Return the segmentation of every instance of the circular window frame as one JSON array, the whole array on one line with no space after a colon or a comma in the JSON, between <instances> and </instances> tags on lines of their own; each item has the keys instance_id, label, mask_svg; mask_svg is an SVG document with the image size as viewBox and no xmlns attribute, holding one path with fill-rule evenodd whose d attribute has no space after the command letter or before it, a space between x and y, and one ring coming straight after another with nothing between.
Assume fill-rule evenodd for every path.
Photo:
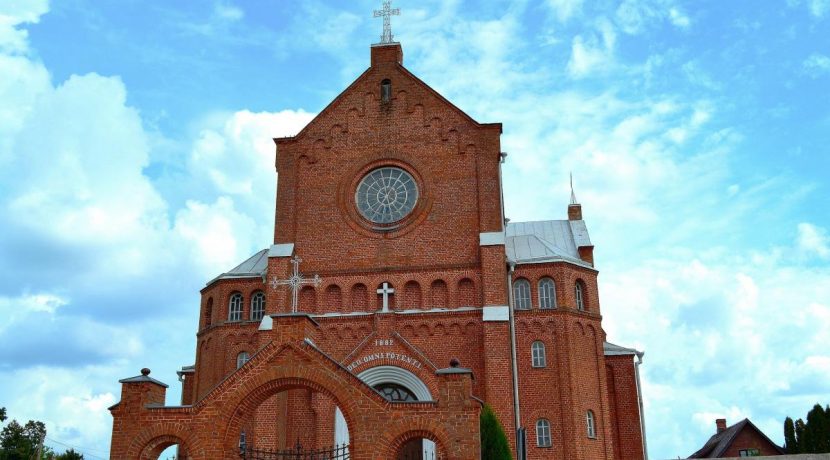
<instances>
[{"instance_id":1,"label":"circular window frame","mask_svg":"<svg viewBox=\"0 0 830 460\"><path fill-rule=\"evenodd\" d=\"M346 222L354 229L367 236L378 238L395 238L407 234L428 216L432 201L429 194L430 187L427 181L414 166L407 162L387 154L382 158L377 158L353 170L340 185L339 199L341 209L347 217ZM417 188L418 198L413 209L404 218L389 224L377 224L367 219L360 213L355 199L358 186L368 174L375 170L384 167L392 167L401 169L411 176Z\"/></svg>"},{"instance_id":2,"label":"circular window frame","mask_svg":"<svg viewBox=\"0 0 830 460\"><path fill-rule=\"evenodd\" d=\"M359 214L367 221L378 228L395 228L399 222L403 221L416 209L420 196L419 185L416 179L406 169L395 166L387 165L375 168L366 173L358 182L355 192L354 203ZM377 197L371 192L372 188L377 188ZM385 195L386 203L380 195ZM382 183L388 181L394 182L390 184ZM375 202L370 201L374 196ZM398 219L390 220L395 218L397 213ZM391 202L388 198L392 195ZM381 209L376 210L375 206Z\"/></svg>"}]
</instances>

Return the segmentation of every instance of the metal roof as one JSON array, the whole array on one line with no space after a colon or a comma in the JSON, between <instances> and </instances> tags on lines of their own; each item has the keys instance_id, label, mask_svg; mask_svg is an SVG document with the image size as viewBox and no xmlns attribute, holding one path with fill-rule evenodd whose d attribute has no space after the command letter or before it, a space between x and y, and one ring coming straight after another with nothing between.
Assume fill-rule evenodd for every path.
<instances>
[{"instance_id":1,"label":"metal roof","mask_svg":"<svg viewBox=\"0 0 830 460\"><path fill-rule=\"evenodd\" d=\"M641 355L645 353L639 351L635 349L623 347L609 342L603 342L604 355L608 356L623 355Z\"/></svg>"},{"instance_id":2,"label":"metal roof","mask_svg":"<svg viewBox=\"0 0 830 460\"><path fill-rule=\"evenodd\" d=\"M231 270L218 276L207 283L209 285L218 280L222 279L245 278L261 277L265 275L268 264L268 249L264 249L259 251Z\"/></svg>"},{"instance_id":3,"label":"metal roof","mask_svg":"<svg viewBox=\"0 0 830 460\"><path fill-rule=\"evenodd\" d=\"M551 220L542 221L508 223L505 232L505 248L508 260L520 264L565 261L588 268L594 267L580 258L578 248L592 246L584 220ZM263 277L266 273L268 262L268 248L259 251L234 268L209 281L207 286L221 279L248 278Z\"/></svg>"},{"instance_id":4,"label":"metal roof","mask_svg":"<svg viewBox=\"0 0 830 460\"><path fill-rule=\"evenodd\" d=\"M565 261L586 267L593 268L590 264L582 260L579 255L578 248L592 246L585 223L581 220L552 220L548 221L507 223L505 247L508 259L518 264Z\"/></svg>"}]
</instances>

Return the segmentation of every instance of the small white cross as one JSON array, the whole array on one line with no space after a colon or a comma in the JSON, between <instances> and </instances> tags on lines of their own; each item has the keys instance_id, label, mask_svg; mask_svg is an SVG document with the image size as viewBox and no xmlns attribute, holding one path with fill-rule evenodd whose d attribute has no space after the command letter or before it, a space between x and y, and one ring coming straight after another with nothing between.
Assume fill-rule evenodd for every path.
<instances>
[{"instance_id":1,"label":"small white cross","mask_svg":"<svg viewBox=\"0 0 830 460\"><path fill-rule=\"evenodd\" d=\"M376 293L383 295L383 305L382 312L388 312L389 302L389 295L394 294L395 290L389 286L387 282L382 283L382 287L377 289Z\"/></svg>"},{"instance_id":2,"label":"small white cross","mask_svg":"<svg viewBox=\"0 0 830 460\"><path fill-rule=\"evenodd\" d=\"M276 290L280 286L286 285L290 287L292 291L292 313L296 313L298 305L298 292L301 285L310 285L319 286L322 281L318 275L315 275L314 278L308 279L303 278L299 271L299 264L303 260L295 255L291 260L293 267L293 274L288 280L280 280L275 276L272 278L271 287Z\"/></svg>"}]
</instances>

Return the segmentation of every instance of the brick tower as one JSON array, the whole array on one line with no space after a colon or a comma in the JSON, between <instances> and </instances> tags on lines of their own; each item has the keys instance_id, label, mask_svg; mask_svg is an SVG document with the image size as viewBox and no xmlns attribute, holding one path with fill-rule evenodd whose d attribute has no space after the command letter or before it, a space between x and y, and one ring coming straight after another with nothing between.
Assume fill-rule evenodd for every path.
<instances>
[{"instance_id":1,"label":"brick tower","mask_svg":"<svg viewBox=\"0 0 830 460\"><path fill-rule=\"evenodd\" d=\"M513 452L523 444L528 459L643 459L644 448L637 366L643 353L607 343L602 326L593 249L579 205L573 197L565 220L505 223L500 176L502 124L475 121L403 67L403 50L398 42L372 46L370 66L295 137L275 139L278 179L274 243L210 282L202 289L195 365L181 368L182 406L163 407L164 387L146 373L123 381L122 401L114 407L113 458L151 457L174 443L191 458L238 458L238 442L271 451L299 445L312 450L348 444L353 458L478 458L478 411L483 403L491 405L506 430Z\"/></svg>"}]
</instances>

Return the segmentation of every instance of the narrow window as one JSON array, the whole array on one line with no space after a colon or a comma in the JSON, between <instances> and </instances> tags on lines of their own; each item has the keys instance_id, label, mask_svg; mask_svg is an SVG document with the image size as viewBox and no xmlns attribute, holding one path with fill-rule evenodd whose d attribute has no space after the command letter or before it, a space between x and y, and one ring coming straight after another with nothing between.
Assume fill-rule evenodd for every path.
<instances>
[{"instance_id":1,"label":"narrow window","mask_svg":"<svg viewBox=\"0 0 830 460\"><path fill-rule=\"evenodd\" d=\"M248 353L243 351L239 353L237 357L237 361L236 366L237 364L237 369L243 366L249 359Z\"/></svg>"},{"instance_id":2,"label":"narrow window","mask_svg":"<svg viewBox=\"0 0 830 460\"><path fill-rule=\"evenodd\" d=\"M205 327L209 327L212 323L213 299L212 297L208 299L206 306L204 315L205 317Z\"/></svg>"},{"instance_id":3,"label":"narrow window","mask_svg":"<svg viewBox=\"0 0 830 460\"><path fill-rule=\"evenodd\" d=\"M392 89L391 80L385 78L381 83L381 103L389 103L391 100Z\"/></svg>"},{"instance_id":4,"label":"narrow window","mask_svg":"<svg viewBox=\"0 0 830 460\"><path fill-rule=\"evenodd\" d=\"M584 290L584 286L582 280L578 280L575 285L575 294L576 306L579 311L584 311L585 309Z\"/></svg>"},{"instance_id":5,"label":"narrow window","mask_svg":"<svg viewBox=\"0 0 830 460\"><path fill-rule=\"evenodd\" d=\"M589 409L586 414L587 434L588 438L596 438L595 420L594 413Z\"/></svg>"},{"instance_id":6,"label":"narrow window","mask_svg":"<svg viewBox=\"0 0 830 460\"><path fill-rule=\"evenodd\" d=\"M545 346L543 342L539 341L535 341L532 345L532 367L537 368L542 368L546 367L546 357Z\"/></svg>"},{"instance_id":7,"label":"narrow window","mask_svg":"<svg viewBox=\"0 0 830 460\"><path fill-rule=\"evenodd\" d=\"M530 309L531 307L530 284L528 280L524 279L519 279L514 282L514 293L515 309Z\"/></svg>"},{"instance_id":8,"label":"narrow window","mask_svg":"<svg viewBox=\"0 0 830 460\"><path fill-rule=\"evenodd\" d=\"M229 303L229 313L228 320L231 322L241 321L242 318L243 300L242 294L238 293L234 293L231 297Z\"/></svg>"},{"instance_id":9,"label":"narrow window","mask_svg":"<svg viewBox=\"0 0 830 460\"><path fill-rule=\"evenodd\" d=\"M538 287L539 291L539 304L541 309L552 309L556 308L555 285L552 279L547 277L540 280Z\"/></svg>"},{"instance_id":10,"label":"narrow window","mask_svg":"<svg viewBox=\"0 0 830 460\"><path fill-rule=\"evenodd\" d=\"M263 292L259 291L252 296L251 302L250 319L253 321L257 321L261 320L264 314L265 306L265 296Z\"/></svg>"},{"instance_id":11,"label":"narrow window","mask_svg":"<svg viewBox=\"0 0 830 460\"><path fill-rule=\"evenodd\" d=\"M537 447L551 447L552 445L550 426L549 420L544 419L539 419L536 423L536 427Z\"/></svg>"}]
</instances>

